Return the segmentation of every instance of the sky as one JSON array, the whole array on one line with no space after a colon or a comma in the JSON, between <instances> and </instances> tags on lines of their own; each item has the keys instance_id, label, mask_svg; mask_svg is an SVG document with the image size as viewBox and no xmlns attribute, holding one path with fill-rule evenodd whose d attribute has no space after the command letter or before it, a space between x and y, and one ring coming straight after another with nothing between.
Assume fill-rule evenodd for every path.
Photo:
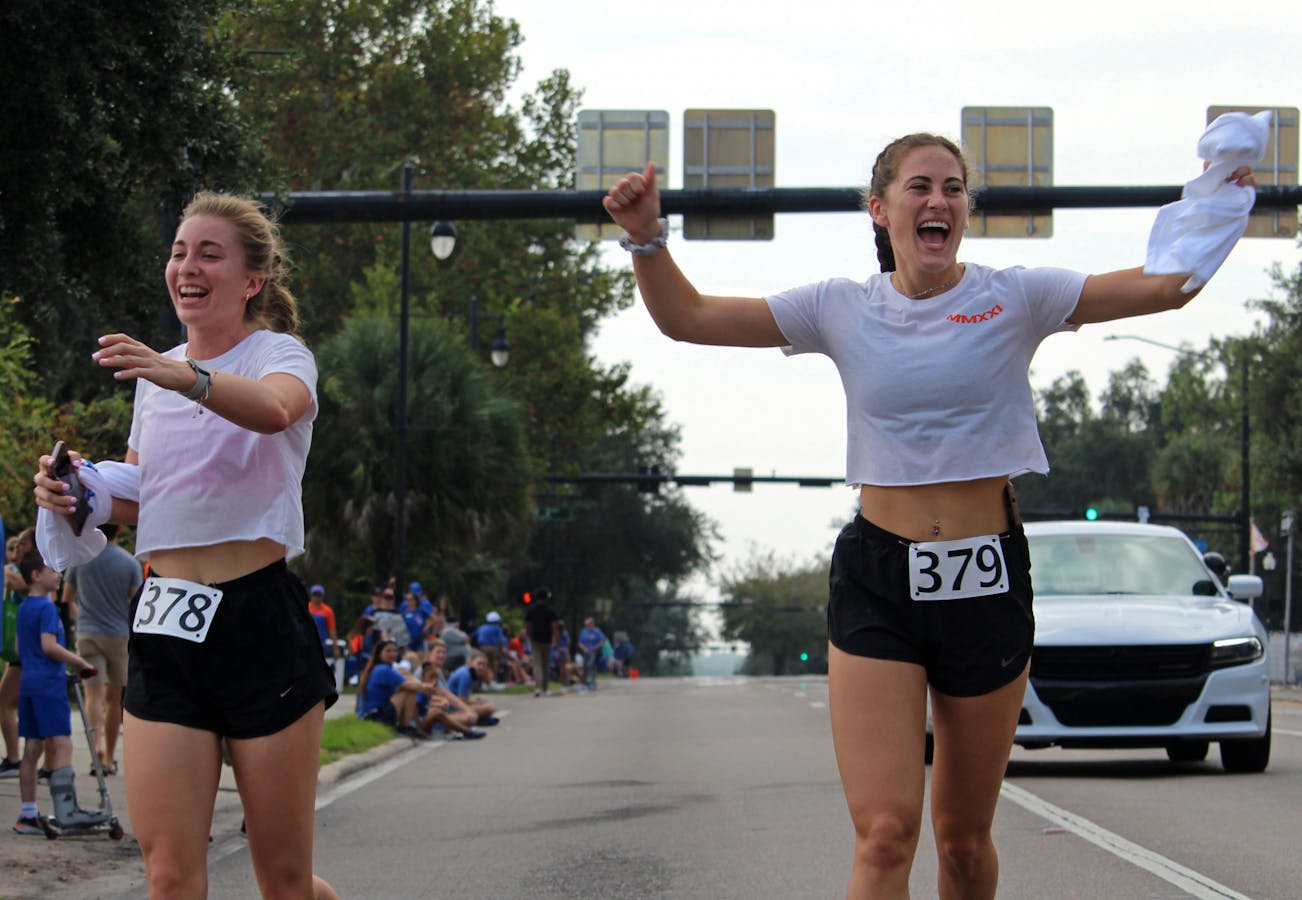
<instances>
[{"instance_id":1,"label":"sky","mask_svg":"<svg viewBox=\"0 0 1302 900\"><path fill-rule=\"evenodd\" d=\"M1182 2L939 2L666 0L645 4L587 0L495 0L494 10L522 26L522 90L529 90L556 68L567 69L586 109L665 109L670 123L667 186L682 188L682 120L686 108L774 110L777 187L862 187L877 152L895 136L932 130L957 140L963 106L1048 106L1054 111L1054 183L1058 185L1178 185L1202 171L1195 150L1210 105L1302 107L1302 5L1295 0L1261 0L1244 8ZM681 474L728 474L741 465L761 474L840 477L845 471L845 398L831 361L815 354L788 358L778 350L710 348L674 343L660 334L640 304L603 324L592 349L603 363L631 361L633 381L655 387L682 436ZM1292 239L1244 239L1205 290L1186 309L1086 328L1046 339L1032 364L1031 383L1041 389L1072 370L1081 372L1096 398L1110 374L1138 356L1160 383L1178 355L1134 340L1104 340L1110 335L1133 335L1201 350L1210 338L1247 334L1261 315L1245 308L1245 300L1272 296L1269 266L1297 267L1299 248ZM687 241L671 229L671 249L679 265L702 293L758 296L836 275L863 279L879 270L866 214L779 214L772 242ZM715 574L726 573L761 552L795 564L827 560L837 529L854 513L854 491L760 484L749 494L726 487L684 488L689 501L716 521L723 538ZM1052 265L1093 273L1142 265L1155 209L1057 211L1049 240L964 239L958 258L995 267ZM605 262L628 267L627 254L608 242ZM709 596L708 578L694 586Z\"/></svg>"}]
</instances>

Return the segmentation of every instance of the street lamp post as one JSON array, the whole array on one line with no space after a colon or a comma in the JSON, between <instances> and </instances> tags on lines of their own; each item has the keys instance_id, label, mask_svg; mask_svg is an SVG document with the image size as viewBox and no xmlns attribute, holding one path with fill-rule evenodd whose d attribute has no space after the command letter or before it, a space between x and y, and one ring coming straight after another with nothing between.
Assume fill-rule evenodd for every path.
<instances>
[{"instance_id":1,"label":"street lamp post","mask_svg":"<svg viewBox=\"0 0 1302 900\"><path fill-rule=\"evenodd\" d=\"M1245 349L1242 355L1240 371L1241 385L1240 474L1239 548L1240 572L1251 572L1253 559L1251 549L1250 461L1250 425L1248 400L1249 380L1248 356ZM1182 355L1200 357L1205 354L1138 335L1107 335L1103 340L1135 340L1163 348Z\"/></svg>"},{"instance_id":2,"label":"street lamp post","mask_svg":"<svg viewBox=\"0 0 1302 900\"><path fill-rule=\"evenodd\" d=\"M401 238L399 336L397 410L396 418L395 541L394 573L399 590L405 583L406 539L405 502L406 498L408 462L407 446L409 429L408 410L408 356L409 334L410 260L410 220L405 218L402 223ZM441 262L450 256L455 245L456 235L455 227L448 221L438 221L430 228L431 252ZM402 167L402 193L408 197L411 191L413 166L409 159Z\"/></svg>"},{"instance_id":3,"label":"street lamp post","mask_svg":"<svg viewBox=\"0 0 1302 900\"><path fill-rule=\"evenodd\" d=\"M401 228L401 243L398 384L396 438L395 513L395 552L394 571L398 591L405 583L405 552L406 538L405 505L407 470L408 410L407 394L408 380L410 221L404 217ZM404 197L410 196L413 168L410 159L402 166L402 190Z\"/></svg>"}]
</instances>

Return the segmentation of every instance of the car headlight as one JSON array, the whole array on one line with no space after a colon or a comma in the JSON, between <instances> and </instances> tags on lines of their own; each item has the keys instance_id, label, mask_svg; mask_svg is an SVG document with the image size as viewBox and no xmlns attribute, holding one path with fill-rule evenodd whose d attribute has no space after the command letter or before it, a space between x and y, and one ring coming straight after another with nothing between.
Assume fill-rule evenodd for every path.
<instances>
[{"instance_id":1,"label":"car headlight","mask_svg":"<svg viewBox=\"0 0 1302 900\"><path fill-rule=\"evenodd\" d=\"M1261 658L1264 652L1261 641L1254 636L1216 640L1212 645L1210 664L1212 668L1217 668L1243 664L1251 662Z\"/></svg>"}]
</instances>

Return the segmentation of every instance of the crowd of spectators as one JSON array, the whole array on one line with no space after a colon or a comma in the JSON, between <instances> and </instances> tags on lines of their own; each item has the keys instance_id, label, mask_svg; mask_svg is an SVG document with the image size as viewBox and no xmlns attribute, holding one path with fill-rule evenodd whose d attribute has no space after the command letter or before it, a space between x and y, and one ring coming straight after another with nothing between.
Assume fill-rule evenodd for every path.
<instances>
[{"instance_id":1,"label":"crowd of spectators","mask_svg":"<svg viewBox=\"0 0 1302 900\"><path fill-rule=\"evenodd\" d=\"M598 673L627 678L633 648L625 633L616 633L614 645L589 616L574 646L565 620L551 609L547 590L535 592L535 600L525 613L523 626L511 627L497 610L489 611L480 624L448 621L446 601L433 602L419 582L411 582L400 599L393 585L374 587L368 603L341 641L336 638L335 615L326 602L322 585L312 586L309 604L328 658L338 659L344 683L357 687L356 715L383 722L409 737L426 739L440 735L452 739L477 739L485 736L480 728L497 724L496 706L486 695L514 686L534 687L535 697L549 694L549 684L556 683L563 689L596 690Z\"/></svg>"}]
</instances>

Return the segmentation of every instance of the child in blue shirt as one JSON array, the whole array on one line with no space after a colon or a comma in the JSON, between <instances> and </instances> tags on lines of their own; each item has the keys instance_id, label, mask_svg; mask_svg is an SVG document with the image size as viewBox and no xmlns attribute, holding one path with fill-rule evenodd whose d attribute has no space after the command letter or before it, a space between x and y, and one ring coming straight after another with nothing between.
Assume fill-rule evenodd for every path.
<instances>
[{"instance_id":1,"label":"child in blue shirt","mask_svg":"<svg viewBox=\"0 0 1302 900\"><path fill-rule=\"evenodd\" d=\"M19 561L20 573L30 588L19 609L17 627L18 649L22 665L18 713L19 735L26 739L20 772L21 813L13 831L26 835L45 835L45 825L36 803L38 763L44 752L51 771L49 785L57 822L77 810L72 766L71 717L65 666L75 665L84 677L91 677L96 671L83 658L67 649L65 632L57 610L50 598L59 586L59 574L45 564L38 550L32 549Z\"/></svg>"}]
</instances>

